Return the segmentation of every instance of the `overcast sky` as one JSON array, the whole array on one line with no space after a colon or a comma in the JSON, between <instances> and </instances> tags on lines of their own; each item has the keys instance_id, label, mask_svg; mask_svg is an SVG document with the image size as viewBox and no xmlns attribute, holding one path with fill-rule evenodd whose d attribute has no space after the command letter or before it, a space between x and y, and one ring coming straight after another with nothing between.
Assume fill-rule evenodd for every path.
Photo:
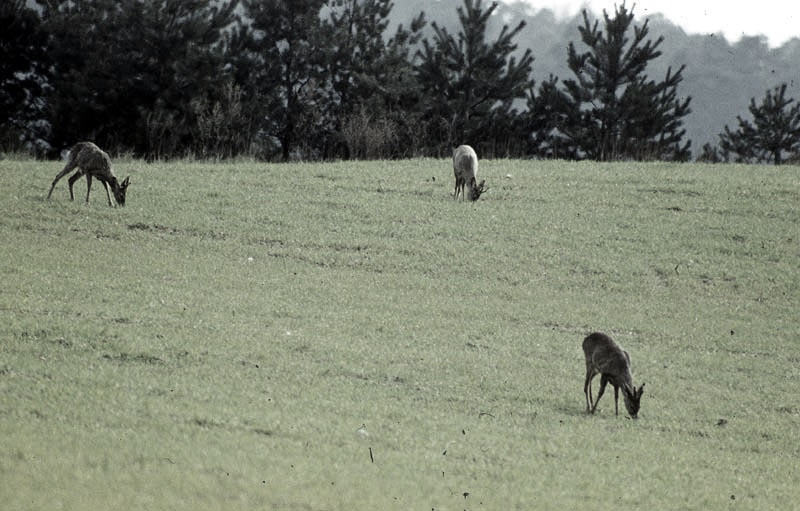
<instances>
[{"instance_id":1,"label":"overcast sky","mask_svg":"<svg viewBox=\"0 0 800 511\"><path fill-rule=\"evenodd\" d=\"M800 37L800 3L796 0L763 0L743 2L711 0L642 0L634 1L628 0L624 3L629 10L632 6L637 19L650 15L660 13L677 25L681 26L687 33L723 33L728 41L736 43L742 36L766 35L770 46L777 47L793 37ZM604 9L613 15L615 3L620 6L621 1L607 0L522 0L536 9L546 8L552 10L560 17L572 16L580 12L583 6L588 5L590 10L600 15Z\"/></svg>"}]
</instances>

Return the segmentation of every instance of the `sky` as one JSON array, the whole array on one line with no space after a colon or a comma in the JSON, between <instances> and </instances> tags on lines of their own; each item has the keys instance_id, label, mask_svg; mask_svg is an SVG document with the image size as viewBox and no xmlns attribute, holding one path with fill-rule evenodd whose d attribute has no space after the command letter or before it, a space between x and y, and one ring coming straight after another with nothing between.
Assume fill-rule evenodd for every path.
<instances>
[{"instance_id":1,"label":"sky","mask_svg":"<svg viewBox=\"0 0 800 511\"><path fill-rule=\"evenodd\" d=\"M763 0L742 2L727 0L640 0L636 1L628 0L624 3L629 10L632 6L636 19L659 13L691 34L722 33L729 42L736 42L744 35L748 36L765 35L771 47L778 47L793 37L800 37L800 2L793 0ZM562 18L576 15L585 6L598 15L602 14L603 8L612 16L616 5L621 5L623 1L607 0L522 0L536 9L548 8Z\"/></svg>"}]
</instances>

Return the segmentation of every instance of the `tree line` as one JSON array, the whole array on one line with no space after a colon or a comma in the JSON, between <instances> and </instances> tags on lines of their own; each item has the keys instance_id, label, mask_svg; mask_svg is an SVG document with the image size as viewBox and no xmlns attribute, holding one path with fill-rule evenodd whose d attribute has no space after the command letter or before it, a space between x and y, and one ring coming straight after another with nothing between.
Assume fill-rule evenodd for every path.
<instances>
[{"instance_id":1,"label":"tree line","mask_svg":"<svg viewBox=\"0 0 800 511\"><path fill-rule=\"evenodd\" d=\"M688 161L692 150L683 125L692 100L677 93L685 65L654 79L648 73L648 64L660 56L664 37L651 38L647 20L638 25L624 2L598 20L586 12L566 53L570 77L552 76L538 84L532 78L534 55L514 42L526 24L505 25L496 37L489 38L489 24L499 4L465 0L455 8L457 31L427 20L424 11L390 31L391 0L135 0L37 0L33 6L22 0L9 0L0 7L0 144L5 151L23 149L50 156L79 140L91 140L113 152L160 160L187 156L221 159L244 155L266 160L349 158L365 159L447 155L460 143L471 143L483 156L618 160L622 159ZM752 121L740 118L737 130L725 128L718 147L704 146L700 158L706 161L786 161L800 154L800 107L785 95L785 85L768 92L760 106L751 100Z\"/></svg>"}]
</instances>

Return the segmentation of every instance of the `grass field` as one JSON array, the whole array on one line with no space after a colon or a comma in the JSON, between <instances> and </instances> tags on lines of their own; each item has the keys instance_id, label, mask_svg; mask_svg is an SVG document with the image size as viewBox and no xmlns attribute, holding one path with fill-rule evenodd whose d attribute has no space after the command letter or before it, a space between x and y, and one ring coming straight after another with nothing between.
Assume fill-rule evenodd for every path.
<instances>
[{"instance_id":1,"label":"grass field","mask_svg":"<svg viewBox=\"0 0 800 511\"><path fill-rule=\"evenodd\" d=\"M721 509L792 509L800 496L800 168L790 167L482 161L480 172L490 190L476 203L453 202L450 162L431 160L313 164L117 163L117 176L132 175L126 208L110 208L96 181L90 205L84 204L85 180L76 184L76 202L70 202L65 178L48 201L44 197L61 163L0 160L0 315L0 502L5 510L278 509L282 510ZM611 334L631 354L635 384L646 383L639 420L614 415L613 394L606 393L595 416L585 414L582 338L594 329Z\"/></svg>"}]
</instances>

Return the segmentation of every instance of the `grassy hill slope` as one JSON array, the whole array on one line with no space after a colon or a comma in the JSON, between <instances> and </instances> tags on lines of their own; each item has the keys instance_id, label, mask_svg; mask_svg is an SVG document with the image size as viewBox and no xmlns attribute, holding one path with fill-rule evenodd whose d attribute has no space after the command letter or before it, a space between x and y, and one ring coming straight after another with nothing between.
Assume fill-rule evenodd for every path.
<instances>
[{"instance_id":1,"label":"grassy hill slope","mask_svg":"<svg viewBox=\"0 0 800 511\"><path fill-rule=\"evenodd\" d=\"M453 202L451 163L433 160L315 164L119 163L117 175L132 174L127 208L111 209L96 185L91 204L70 201L63 181L48 202L44 197L60 163L0 160L0 282L0 499L11 509L555 509L628 507L666 509L790 508L798 488L798 308L800 304L800 181L795 167L482 161L480 172L490 189L477 203ZM613 416L613 394L606 394L595 417L584 413L582 337L595 329L612 334L632 355L635 383L647 383L639 420Z\"/></svg>"}]
</instances>

